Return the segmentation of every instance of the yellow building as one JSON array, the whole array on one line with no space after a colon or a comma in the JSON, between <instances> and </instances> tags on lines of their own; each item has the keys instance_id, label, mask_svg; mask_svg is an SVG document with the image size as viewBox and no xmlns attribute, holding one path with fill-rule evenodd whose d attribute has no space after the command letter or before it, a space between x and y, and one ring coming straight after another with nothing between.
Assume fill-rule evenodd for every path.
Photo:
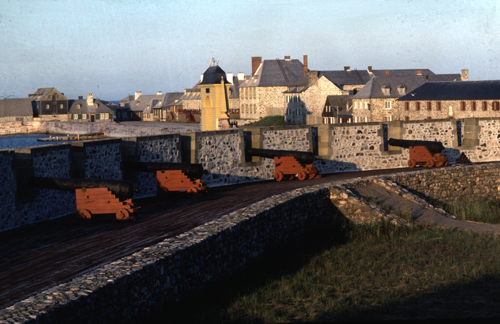
<instances>
[{"instance_id":1,"label":"yellow building","mask_svg":"<svg viewBox=\"0 0 500 324\"><path fill-rule=\"evenodd\" d=\"M229 89L231 85L226 78L226 73L217 65L213 65L208 68L203 75L203 79L199 85L201 97L201 131L208 131L226 129L230 128L229 119Z\"/></svg>"}]
</instances>

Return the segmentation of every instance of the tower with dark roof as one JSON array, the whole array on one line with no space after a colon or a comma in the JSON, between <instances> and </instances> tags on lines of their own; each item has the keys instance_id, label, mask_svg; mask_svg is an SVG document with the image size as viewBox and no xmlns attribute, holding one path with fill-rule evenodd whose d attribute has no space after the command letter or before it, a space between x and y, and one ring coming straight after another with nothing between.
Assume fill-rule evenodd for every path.
<instances>
[{"instance_id":1,"label":"tower with dark roof","mask_svg":"<svg viewBox=\"0 0 500 324\"><path fill-rule=\"evenodd\" d=\"M226 73L216 64L212 65L211 61L211 66L203 73L203 79L199 84L201 99L201 131L210 131L230 128L229 121L229 89L231 85L226 78Z\"/></svg>"}]
</instances>

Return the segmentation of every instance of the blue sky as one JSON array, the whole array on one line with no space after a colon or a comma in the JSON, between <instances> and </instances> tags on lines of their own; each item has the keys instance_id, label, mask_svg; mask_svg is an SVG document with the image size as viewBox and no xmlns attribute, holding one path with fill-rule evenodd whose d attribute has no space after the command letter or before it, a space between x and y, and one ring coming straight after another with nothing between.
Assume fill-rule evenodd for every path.
<instances>
[{"instance_id":1,"label":"blue sky","mask_svg":"<svg viewBox=\"0 0 500 324\"><path fill-rule=\"evenodd\" d=\"M437 73L460 73L461 69L468 68L471 80L500 79L500 3L496 0L431 0L273 0L263 1L251 0L215 1L106 0L0 0L0 97L24 97L41 87L55 87L70 99L89 93L104 100L118 100L137 91L148 93L180 91L193 86L208 67L210 59L215 57L226 72L251 72L251 56L260 56L264 59L282 58L286 55L302 60L304 53L308 56L310 70L339 70L346 66L365 70L370 64L374 69L405 68L428 68Z\"/></svg>"}]
</instances>

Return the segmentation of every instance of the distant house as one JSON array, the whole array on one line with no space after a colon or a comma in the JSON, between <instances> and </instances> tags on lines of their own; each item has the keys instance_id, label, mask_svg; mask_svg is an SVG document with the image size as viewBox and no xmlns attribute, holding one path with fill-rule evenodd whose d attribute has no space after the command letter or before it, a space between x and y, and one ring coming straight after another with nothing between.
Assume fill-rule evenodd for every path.
<instances>
[{"instance_id":1,"label":"distant house","mask_svg":"<svg viewBox=\"0 0 500 324\"><path fill-rule=\"evenodd\" d=\"M456 118L500 117L500 80L494 80L492 81L443 82L431 82L425 83L398 99L398 107L401 112L402 120L414 120L433 119Z\"/></svg>"},{"instance_id":2,"label":"distant house","mask_svg":"<svg viewBox=\"0 0 500 324\"><path fill-rule=\"evenodd\" d=\"M69 100L70 107L69 111L70 121L87 122L103 122L113 120L113 111L98 99L94 99L92 94L87 94L86 100L81 97L77 100Z\"/></svg>"},{"instance_id":3,"label":"distant house","mask_svg":"<svg viewBox=\"0 0 500 324\"><path fill-rule=\"evenodd\" d=\"M38 117L42 120L54 120L67 121L69 120L68 111L69 106L68 103L68 99L60 92L54 88L40 88L34 93L27 96L34 101L36 106L36 109L38 113Z\"/></svg>"},{"instance_id":4,"label":"distant house","mask_svg":"<svg viewBox=\"0 0 500 324\"><path fill-rule=\"evenodd\" d=\"M351 96L347 95L335 95L333 96L328 96L324 105L322 114L322 118L323 124L352 123L352 100Z\"/></svg>"},{"instance_id":5,"label":"distant house","mask_svg":"<svg viewBox=\"0 0 500 324\"><path fill-rule=\"evenodd\" d=\"M400 111L396 104L396 100L417 88L427 82L438 81L461 81L465 77L459 74L447 74L435 75L431 70L385 70L382 75L374 75L366 84L363 88L352 97L353 103L353 114L354 122L381 122L386 121L401 120Z\"/></svg>"},{"instance_id":6,"label":"distant house","mask_svg":"<svg viewBox=\"0 0 500 324\"><path fill-rule=\"evenodd\" d=\"M123 121L134 120L133 117L134 117L132 112L130 109L130 103L135 99L135 95L128 95L128 96L122 99L119 103L116 108L116 120L119 121Z\"/></svg>"},{"instance_id":7,"label":"distant house","mask_svg":"<svg viewBox=\"0 0 500 324\"><path fill-rule=\"evenodd\" d=\"M182 109L182 102L181 98L183 94L180 92L173 92L169 93L165 93L160 101L158 101L156 105L152 107L153 111L153 119L151 120L158 121L168 121L175 120L179 109Z\"/></svg>"},{"instance_id":8,"label":"distant house","mask_svg":"<svg viewBox=\"0 0 500 324\"><path fill-rule=\"evenodd\" d=\"M30 121L34 119L32 118L38 116L36 109L36 104L33 99L27 98L9 98L0 100L0 122L25 121Z\"/></svg>"}]
</instances>

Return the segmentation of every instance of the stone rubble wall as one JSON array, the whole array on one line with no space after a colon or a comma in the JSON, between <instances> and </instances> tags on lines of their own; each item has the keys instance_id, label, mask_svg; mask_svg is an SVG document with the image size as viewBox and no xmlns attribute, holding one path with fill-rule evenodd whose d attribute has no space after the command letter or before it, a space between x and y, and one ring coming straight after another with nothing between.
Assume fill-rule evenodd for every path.
<instances>
[{"instance_id":1,"label":"stone rubble wall","mask_svg":"<svg viewBox=\"0 0 500 324\"><path fill-rule=\"evenodd\" d=\"M500 163L489 163L481 165L457 165L447 168L438 168L395 175L385 178L396 183L411 192L418 193L423 198L431 202L436 201L447 202L475 200L498 200L500 197Z\"/></svg>"},{"instance_id":2,"label":"stone rubble wall","mask_svg":"<svg viewBox=\"0 0 500 324\"><path fill-rule=\"evenodd\" d=\"M178 300L198 291L208 284L231 275L253 263L264 254L291 241L318 226L332 220L336 211L329 198L329 189L327 185L299 189L277 195L224 216L157 244L93 270L68 282L43 291L0 311L0 321L14 322L51 323L112 323L125 322L138 317L169 301Z\"/></svg>"},{"instance_id":3,"label":"stone rubble wall","mask_svg":"<svg viewBox=\"0 0 500 324\"><path fill-rule=\"evenodd\" d=\"M39 132L39 123L35 122L29 122L25 125L20 121L11 121L9 122L0 122L0 135L23 134L30 133Z\"/></svg>"}]
</instances>

